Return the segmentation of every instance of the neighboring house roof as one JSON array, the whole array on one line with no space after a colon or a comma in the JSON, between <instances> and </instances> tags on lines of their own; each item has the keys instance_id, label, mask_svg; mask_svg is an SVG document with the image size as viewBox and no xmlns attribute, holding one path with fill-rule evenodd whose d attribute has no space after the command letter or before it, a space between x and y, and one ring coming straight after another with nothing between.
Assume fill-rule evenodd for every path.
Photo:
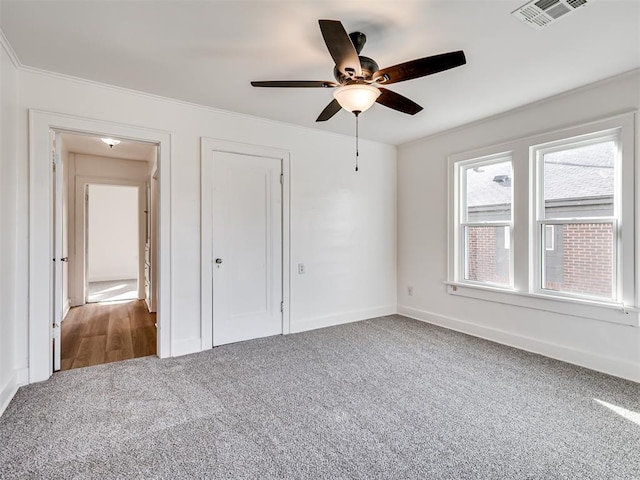
<instances>
[{"instance_id":1,"label":"neighboring house roof","mask_svg":"<svg viewBox=\"0 0 640 480\"><path fill-rule=\"evenodd\" d=\"M513 178L511 166L510 162L503 162L466 170L466 176L467 206L472 207L511 203L512 199L512 182L506 183L499 183L492 181L496 176L507 175L511 178Z\"/></svg>"},{"instance_id":2,"label":"neighboring house roof","mask_svg":"<svg viewBox=\"0 0 640 480\"><path fill-rule=\"evenodd\" d=\"M544 180L545 196L546 200L579 199L594 198L614 195L614 173L615 143L611 141L563 151L545 154L545 176ZM512 202L512 182L513 176L510 163L501 162L467 170L467 206L472 207L506 204ZM508 180L501 176L509 176Z\"/></svg>"}]
</instances>

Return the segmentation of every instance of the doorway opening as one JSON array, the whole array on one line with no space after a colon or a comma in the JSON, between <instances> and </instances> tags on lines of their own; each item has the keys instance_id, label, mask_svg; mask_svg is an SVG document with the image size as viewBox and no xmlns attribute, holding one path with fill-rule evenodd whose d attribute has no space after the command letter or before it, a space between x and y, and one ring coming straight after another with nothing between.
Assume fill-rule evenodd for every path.
<instances>
[{"instance_id":1,"label":"doorway opening","mask_svg":"<svg viewBox=\"0 0 640 480\"><path fill-rule=\"evenodd\" d=\"M131 300L138 299L139 283L138 267L139 261L139 235L138 228L139 224L138 187L102 184L91 184L87 186L85 198L86 224L85 230L86 234L86 303L92 303Z\"/></svg>"},{"instance_id":2,"label":"doorway opening","mask_svg":"<svg viewBox=\"0 0 640 480\"><path fill-rule=\"evenodd\" d=\"M54 252L61 252L60 273L54 277L54 317L60 316L58 332L54 331L53 362L55 371L84 367L156 354L158 337L156 315L158 291L157 265L158 253L158 197L157 193L158 149L156 144L122 139L115 146L104 142L101 136L65 131L55 133L54 144L56 159L55 204Z\"/></svg>"},{"instance_id":3,"label":"doorway opening","mask_svg":"<svg viewBox=\"0 0 640 480\"><path fill-rule=\"evenodd\" d=\"M29 257L28 342L29 346L28 373L29 383L47 380L60 365L54 365L60 341L60 324L67 305L63 303L64 296L57 291L69 283L61 280L64 270L70 275L73 271L58 245L62 245L63 241L58 241L58 235L63 229L54 229L54 224L62 215L55 214L56 204L62 205L63 196L60 195L60 202L55 204L52 200L65 190L61 188L56 193L53 186L57 183L63 184L62 169L54 168L56 157L52 139L55 133L72 133L96 137L109 137L124 141L129 140L157 147L157 166L154 173L152 186L156 184L156 248L156 268L151 270L151 275L155 280L152 304L157 306L156 337L157 354L161 359L172 355L171 289L171 160L171 133L164 131L59 113L29 109ZM78 299L77 291L68 292L69 299ZM71 203L73 195L65 200Z\"/></svg>"}]
</instances>

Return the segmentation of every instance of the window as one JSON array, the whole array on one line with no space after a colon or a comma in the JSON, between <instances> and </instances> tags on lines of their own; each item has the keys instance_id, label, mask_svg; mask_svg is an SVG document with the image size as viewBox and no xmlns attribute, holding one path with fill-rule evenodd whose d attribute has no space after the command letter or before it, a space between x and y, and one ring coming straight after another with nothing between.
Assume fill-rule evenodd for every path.
<instances>
[{"instance_id":1,"label":"window","mask_svg":"<svg viewBox=\"0 0 640 480\"><path fill-rule=\"evenodd\" d=\"M512 285L511 276L510 231L512 227L512 176L511 159L507 156L499 156L487 159L473 160L461 166L460 174L462 178L462 191L460 219L460 227L464 272L463 278L468 281L502 285Z\"/></svg>"},{"instance_id":2,"label":"window","mask_svg":"<svg viewBox=\"0 0 640 480\"><path fill-rule=\"evenodd\" d=\"M513 141L499 146L449 157L450 203L448 292L454 294L634 325L638 324L638 315L635 310L636 288L634 197L635 193L634 148L634 114L627 114L590 124ZM628 307L634 307L634 315L620 315L629 313Z\"/></svg>"},{"instance_id":3,"label":"window","mask_svg":"<svg viewBox=\"0 0 640 480\"><path fill-rule=\"evenodd\" d=\"M615 269L618 219L616 213L617 196L615 192L619 167L617 134L611 133L595 137L583 142L567 141L555 142L551 147L537 146L532 149L537 163L537 221L536 228L539 257L536 262L539 267L539 289L569 296L595 297L615 301L617 294Z\"/></svg>"}]
</instances>

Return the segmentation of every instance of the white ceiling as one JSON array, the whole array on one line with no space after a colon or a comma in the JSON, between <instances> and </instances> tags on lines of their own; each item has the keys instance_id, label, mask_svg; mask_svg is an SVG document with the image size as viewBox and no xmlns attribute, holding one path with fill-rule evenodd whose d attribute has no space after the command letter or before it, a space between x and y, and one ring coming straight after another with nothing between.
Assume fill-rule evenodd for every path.
<instances>
[{"instance_id":1,"label":"white ceiling","mask_svg":"<svg viewBox=\"0 0 640 480\"><path fill-rule=\"evenodd\" d=\"M538 32L510 15L524 0L321 1L315 0L200 1L92 0L1 0L0 27L23 65L61 73L218 108L339 133L353 135L354 117L343 110L325 124L315 124L315 118L332 98L330 89L267 89L250 87L251 80L333 80L333 65L316 22L321 18L341 20L348 32L359 30L369 37L362 54L374 58L381 68L409 60L460 49L465 50L467 65L443 73L388 86L424 106L424 110L413 117L376 105L360 118L361 137L398 144L479 119L630 70L640 67L640 0L589 0L585 6Z\"/></svg>"},{"instance_id":2,"label":"white ceiling","mask_svg":"<svg viewBox=\"0 0 640 480\"><path fill-rule=\"evenodd\" d=\"M130 160L152 162L156 157L156 147L154 144L125 140L120 140L120 143L112 148L103 142L100 137L96 137L88 135L66 133L62 133L61 136L67 150L72 153Z\"/></svg>"}]
</instances>

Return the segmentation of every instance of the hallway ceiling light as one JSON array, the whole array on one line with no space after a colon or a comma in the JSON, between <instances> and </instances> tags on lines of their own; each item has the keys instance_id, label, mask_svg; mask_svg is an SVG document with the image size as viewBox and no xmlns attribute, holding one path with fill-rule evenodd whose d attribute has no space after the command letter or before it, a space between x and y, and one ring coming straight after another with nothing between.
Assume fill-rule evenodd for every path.
<instances>
[{"instance_id":1,"label":"hallway ceiling light","mask_svg":"<svg viewBox=\"0 0 640 480\"><path fill-rule=\"evenodd\" d=\"M122 142L119 140L111 138L101 138L101 140L111 148L113 148L113 146L117 145Z\"/></svg>"}]
</instances>

